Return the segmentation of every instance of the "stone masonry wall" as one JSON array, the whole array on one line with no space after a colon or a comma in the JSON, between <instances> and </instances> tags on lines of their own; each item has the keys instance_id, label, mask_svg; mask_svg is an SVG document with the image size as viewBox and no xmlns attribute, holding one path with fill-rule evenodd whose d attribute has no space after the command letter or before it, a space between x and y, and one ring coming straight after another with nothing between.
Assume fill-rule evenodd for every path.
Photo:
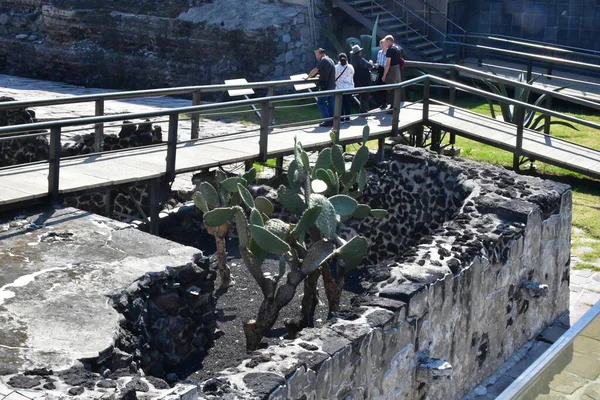
<instances>
[{"instance_id":1,"label":"stone masonry wall","mask_svg":"<svg viewBox=\"0 0 600 400\"><path fill-rule=\"evenodd\" d=\"M132 1L59 0L47 2L16 0L6 0L0 3L0 72L5 73L104 88L138 89L223 83L224 79L245 78L249 81L263 81L273 79L287 79L290 75L308 71L314 64L312 34L309 27L308 8L304 5L258 0L185 1L181 0L136 2ZM324 8L325 1L317 1Z\"/></svg>"},{"instance_id":2,"label":"stone masonry wall","mask_svg":"<svg viewBox=\"0 0 600 400\"><path fill-rule=\"evenodd\" d=\"M353 299L355 318L351 320L335 318L322 327L303 330L297 339L253 353L251 362L223 372L220 377L206 382L202 388L204 398L222 398L228 394L242 398L296 399L343 398L387 399L458 399L481 382L516 351L568 309L571 212L571 192L566 185L518 175L495 166L439 156L425 151L396 146L391 161L381 165L369 181L375 188L383 176L398 174L398 185L407 185L410 176L420 176L414 171L435 170L436 174L453 176L457 185L468 194L453 217L423 237L412 250L396 256L394 261L367 268L387 276L367 293Z\"/></svg>"}]
</instances>

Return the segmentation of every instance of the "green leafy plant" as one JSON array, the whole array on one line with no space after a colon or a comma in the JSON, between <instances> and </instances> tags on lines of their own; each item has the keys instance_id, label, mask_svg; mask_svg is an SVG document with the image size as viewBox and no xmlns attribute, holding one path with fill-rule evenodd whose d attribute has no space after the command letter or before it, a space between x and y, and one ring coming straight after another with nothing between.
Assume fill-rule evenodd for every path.
<instances>
[{"instance_id":1,"label":"green leafy plant","mask_svg":"<svg viewBox=\"0 0 600 400\"><path fill-rule=\"evenodd\" d=\"M524 127L533 130L540 131L544 131L546 124L546 120L545 115L536 115L536 111L526 108L524 118ZM505 122L516 123L516 115L514 105L506 103L498 102L502 113L502 117ZM498 82L485 78L484 82L490 89L495 94L510 98L506 85L502 82ZM513 98L522 102L529 103L531 92L529 88L515 87ZM518 79L519 82L531 85L543 75L539 75L526 82L526 73L520 72ZM575 126L565 121L555 121L549 121L549 125L562 125L577 130ZM532 104L535 106L539 106L548 98L548 94L543 94L536 99ZM489 105L492 118L496 118L496 112L494 108L494 104L491 99L487 99ZM553 89L557 92L566 88L566 86ZM494 71L490 71L495 75L497 75Z\"/></svg>"},{"instance_id":2,"label":"green leafy plant","mask_svg":"<svg viewBox=\"0 0 600 400\"><path fill-rule=\"evenodd\" d=\"M198 187L198 191L194 193L193 200L197 208L201 210L204 214L204 223L208 233L215 237L218 270L221 281L221 287L225 288L230 286L234 283L231 276L231 272L226 262L226 249L225 238L229 230L231 215L230 209L234 206L238 205L243 201L238 186L240 183L244 188L248 185L253 183L256 177L256 170L253 168L240 176L228 178L221 170L216 170L216 187L208 182L201 182Z\"/></svg>"},{"instance_id":3,"label":"green leafy plant","mask_svg":"<svg viewBox=\"0 0 600 400\"><path fill-rule=\"evenodd\" d=\"M376 60L377 54L379 50L379 44L377 39L378 21L379 17L377 17L373 27L371 35L360 35L360 38L348 37L344 42L344 44L340 43L335 34L323 26L319 24L319 28L323 35L326 37L333 49L326 49L326 54L330 55L332 58L336 59L338 54L343 53L348 53L354 44L363 47L363 57L372 60ZM314 50L306 48L307 51L311 52Z\"/></svg>"},{"instance_id":4,"label":"green leafy plant","mask_svg":"<svg viewBox=\"0 0 600 400\"><path fill-rule=\"evenodd\" d=\"M253 197L241 181L236 184L241 203L229 206L214 208L205 213L204 220L206 226L219 227L235 222L239 238L239 250L245 265L262 291L263 299L255 319L244 322L247 351L258 349L262 337L269 332L277 320L280 310L294 298L298 285L304 281L304 293L299 328L314 325L314 314L317 303L317 284L319 277L323 276L330 312L339 311L339 302L346 272L360 264L368 249L368 243L365 237L356 236L347 241L338 236L341 223L345 218L373 216L382 217L388 213L384 210L371 210L369 206L357 202L366 184L366 172L364 168L368 160L369 152L365 145L370 131L366 126L363 133L363 144L349 164L345 162L341 146L334 144L320 152L314 165L310 164L308 155L299 143L295 143L293 160L288 167L288 185L280 185L277 191L279 204L298 222L293 223L272 217L273 205L264 197ZM279 267L277 275L264 271L263 266L268 257L279 257ZM214 197L212 190L195 195L200 206L208 203L207 193ZM337 269L334 278L331 268Z\"/></svg>"}]
</instances>

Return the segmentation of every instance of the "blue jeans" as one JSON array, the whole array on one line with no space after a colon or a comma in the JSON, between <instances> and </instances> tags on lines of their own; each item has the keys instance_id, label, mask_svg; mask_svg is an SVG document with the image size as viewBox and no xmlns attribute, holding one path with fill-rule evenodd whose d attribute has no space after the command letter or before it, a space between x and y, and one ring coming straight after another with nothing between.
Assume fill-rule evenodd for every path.
<instances>
[{"instance_id":1,"label":"blue jeans","mask_svg":"<svg viewBox=\"0 0 600 400\"><path fill-rule=\"evenodd\" d=\"M326 96L322 97L317 97L317 105L321 113L323 119L333 117L334 111L334 103L335 97L333 96Z\"/></svg>"}]
</instances>

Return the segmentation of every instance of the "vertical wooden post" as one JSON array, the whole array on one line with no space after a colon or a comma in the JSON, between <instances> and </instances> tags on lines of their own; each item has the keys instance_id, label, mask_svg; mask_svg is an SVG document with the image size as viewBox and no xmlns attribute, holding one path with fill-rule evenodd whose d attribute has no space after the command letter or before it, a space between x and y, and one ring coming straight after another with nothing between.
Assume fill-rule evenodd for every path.
<instances>
[{"instance_id":1,"label":"vertical wooden post","mask_svg":"<svg viewBox=\"0 0 600 400\"><path fill-rule=\"evenodd\" d=\"M166 178L167 182L173 182L175 177L176 159L177 144L178 122L179 115L177 113L169 114L168 139L167 146L166 169Z\"/></svg>"},{"instance_id":2,"label":"vertical wooden post","mask_svg":"<svg viewBox=\"0 0 600 400\"><path fill-rule=\"evenodd\" d=\"M399 119L400 111L400 107L402 92L402 88L393 89L393 100L392 104L393 108L392 114L392 118L391 135L394 136L398 136L399 132L398 131Z\"/></svg>"},{"instance_id":3,"label":"vertical wooden post","mask_svg":"<svg viewBox=\"0 0 600 400\"><path fill-rule=\"evenodd\" d=\"M284 161L283 157L277 157L276 160L276 165L275 176L280 176L283 170L283 161Z\"/></svg>"},{"instance_id":4,"label":"vertical wooden post","mask_svg":"<svg viewBox=\"0 0 600 400\"><path fill-rule=\"evenodd\" d=\"M453 106L455 105L456 101L456 89L453 85L449 90L449 104ZM454 82L457 80L457 72L453 67L451 70L450 76L450 80ZM454 132L450 132L450 137L449 142L453 147L456 142L456 136ZM453 110L453 108L450 109Z\"/></svg>"},{"instance_id":5,"label":"vertical wooden post","mask_svg":"<svg viewBox=\"0 0 600 400\"><path fill-rule=\"evenodd\" d=\"M102 151L104 139L104 127L103 123L95 124L95 134L94 151L97 152ZM104 116L104 99L97 99L95 102L95 116Z\"/></svg>"},{"instance_id":6,"label":"vertical wooden post","mask_svg":"<svg viewBox=\"0 0 600 400\"><path fill-rule=\"evenodd\" d=\"M385 138L384 137L380 137L379 139L378 137L378 150L377 157L379 162L380 162L384 161L385 157L384 156Z\"/></svg>"},{"instance_id":7,"label":"vertical wooden post","mask_svg":"<svg viewBox=\"0 0 600 400\"><path fill-rule=\"evenodd\" d=\"M336 143L338 143L340 138L341 110L342 112L342 94L335 94L334 99L334 106L333 125L332 129L335 133Z\"/></svg>"},{"instance_id":8,"label":"vertical wooden post","mask_svg":"<svg viewBox=\"0 0 600 400\"><path fill-rule=\"evenodd\" d=\"M551 120L551 116L549 115L545 115L544 120L545 118L544 133L546 135L550 135L550 130L551 124L550 126ZM545 108L547 109L551 109L552 105L552 96L548 94L545 103Z\"/></svg>"},{"instance_id":9,"label":"vertical wooden post","mask_svg":"<svg viewBox=\"0 0 600 400\"><path fill-rule=\"evenodd\" d=\"M267 161L268 149L268 138L270 127L271 115L270 111L271 109L270 102L264 100L261 104L261 116L260 127L259 150L259 160L263 162Z\"/></svg>"},{"instance_id":10,"label":"vertical wooden post","mask_svg":"<svg viewBox=\"0 0 600 400\"><path fill-rule=\"evenodd\" d=\"M440 153L441 147L441 128L438 126L433 125L431 129L431 150L437 153Z\"/></svg>"},{"instance_id":11,"label":"vertical wooden post","mask_svg":"<svg viewBox=\"0 0 600 400\"><path fill-rule=\"evenodd\" d=\"M199 121L200 117L198 113L193 113L191 117L191 139L197 139L199 136ZM193 92L193 96L192 105L195 106L200 105L201 101L201 90L197 90Z\"/></svg>"},{"instance_id":12,"label":"vertical wooden post","mask_svg":"<svg viewBox=\"0 0 600 400\"><path fill-rule=\"evenodd\" d=\"M519 171L520 165L520 159L522 152L523 137L524 123L524 117L525 111L524 107L520 106L515 106L515 115L517 128L516 135L516 143L514 152L513 157L513 171Z\"/></svg>"},{"instance_id":13,"label":"vertical wooden post","mask_svg":"<svg viewBox=\"0 0 600 400\"><path fill-rule=\"evenodd\" d=\"M430 101L430 81L431 80L427 79L424 81L423 90L423 103L422 101L423 109L423 124L427 124L428 122L429 109Z\"/></svg>"},{"instance_id":14,"label":"vertical wooden post","mask_svg":"<svg viewBox=\"0 0 600 400\"><path fill-rule=\"evenodd\" d=\"M57 203L59 199L60 163L61 141L61 127L56 127L51 129L50 135L49 158L48 192L51 199L54 203Z\"/></svg>"},{"instance_id":15,"label":"vertical wooden post","mask_svg":"<svg viewBox=\"0 0 600 400\"><path fill-rule=\"evenodd\" d=\"M551 61L548 61L547 68L547 74L546 78L549 79L551 79L552 71L553 66ZM554 51L551 51L550 53L550 57L554 57L555 54Z\"/></svg>"},{"instance_id":16,"label":"vertical wooden post","mask_svg":"<svg viewBox=\"0 0 600 400\"><path fill-rule=\"evenodd\" d=\"M275 122L275 103L273 102L270 103L270 108L271 122L274 126ZM269 86L268 88L267 95L270 97L274 96L274 90L275 90L274 86Z\"/></svg>"},{"instance_id":17,"label":"vertical wooden post","mask_svg":"<svg viewBox=\"0 0 600 400\"><path fill-rule=\"evenodd\" d=\"M526 79L527 82L530 82L532 78L532 74L533 60L530 58L529 58L527 66Z\"/></svg>"}]
</instances>

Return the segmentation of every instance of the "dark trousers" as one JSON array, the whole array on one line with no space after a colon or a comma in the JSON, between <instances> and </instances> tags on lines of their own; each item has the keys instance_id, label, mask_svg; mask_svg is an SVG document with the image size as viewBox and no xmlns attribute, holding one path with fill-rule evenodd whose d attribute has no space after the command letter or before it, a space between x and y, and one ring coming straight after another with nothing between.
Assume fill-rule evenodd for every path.
<instances>
[{"instance_id":1,"label":"dark trousers","mask_svg":"<svg viewBox=\"0 0 600 400\"><path fill-rule=\"evenodd\" d=\"M360 108L360 113L367 113L369 109L369 107L370 93L366 93L364 92L359 94Z\"/></svg>"},{"instance_id":2,"label":"dark trousers","mask_svg":"<svg viewBox=\"0 0 600 400\"><path fill-rule=\"evenodd\" d=\"M383 107L387 105L387 95L388 91L384 90L383 90L376 92L376 98L377 102L380 107ZM376 82L376 85L381 85L385 84L382 80L383 75L384 71L384 67L379 66L378 69L378 78Z\"/></svg>"},{"instance_id":3,"label":"dark trousers","mask_svg":"<svg viewBox=\"0 0 600 400\"><path fill-rule=\"evenodd\" d=\"M351 104L352 96L351 94L347 94L342 96L342 116L349 117L351 114Z\"/></svg>"}]
</instances>

